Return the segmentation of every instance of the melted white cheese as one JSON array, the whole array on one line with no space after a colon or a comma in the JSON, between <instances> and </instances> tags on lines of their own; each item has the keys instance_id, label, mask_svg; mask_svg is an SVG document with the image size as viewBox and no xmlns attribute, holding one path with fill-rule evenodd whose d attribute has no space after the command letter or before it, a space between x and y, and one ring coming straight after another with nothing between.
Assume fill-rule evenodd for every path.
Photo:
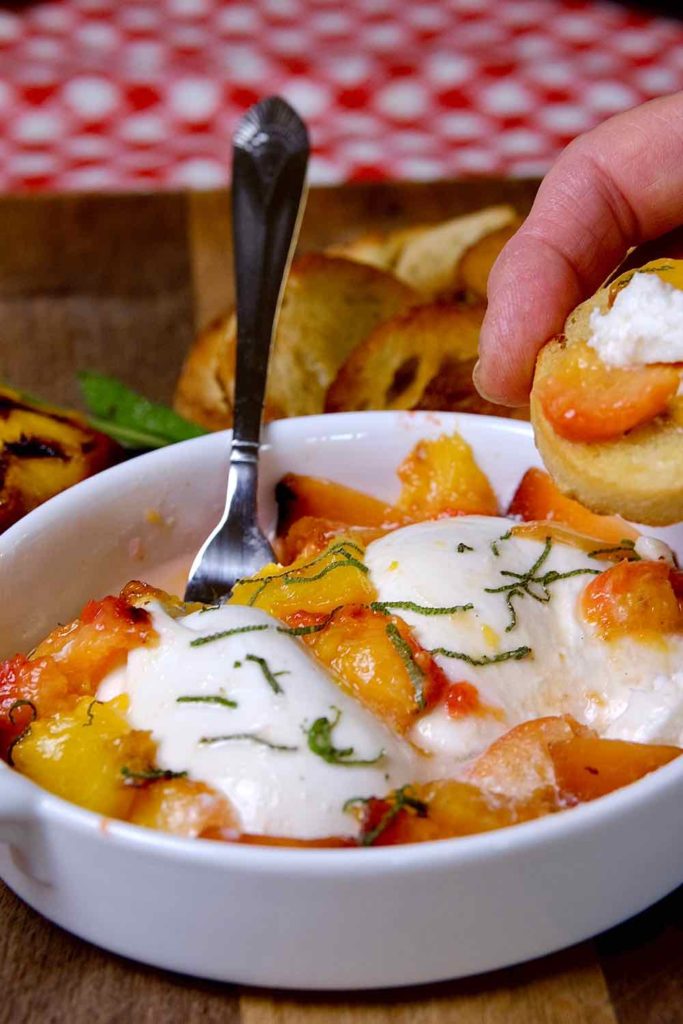
<instances>
[{"instance_id":1,"label":"melted white cheese","mask_svg":"<svg viewBox=\"0 0 683 1024\"><path fill-rule=\"evenodd\" d=\"M683 642L672 638L650 647L629 639L605 644L582 619L578 606L581 593L593 575L581 574L549 582L547 602L526 595L512 599L517 618L513 629L504 593L489 592L527 572L545 550L542 542L512 537L502 540L512 523L496 517L460 517L418 524L397 531L369 545L365 559L381 602L406 602L433 608L473 603L472 610L437 616L397 607L424 648L448 648L476 660L525 646L532 649L530 657L482 665L438 654L437 661L453 682L465 680L476 685L482 702L495 712L451 717L443 703L422 715L405 741L352 698L343 693L327 669L315 660L301 641L278 630L279 622L258 609L229 605L175 619L154 602L148 606L159 641L131 651L126 666L111 673L98 690L98 698L106 701L124 692L129 698L128 718L134 728L151 731L158 746L158 766L205 782L227 795L245 832L305 839L358 833L356 819L342 808L353 797L380 796L406 783L458 776L463 764L516 724L541 716L568 713L606 737L683 745ZM341 716L330 737L335 748L354 748L353 758L369 760L384 752L377 764L361 766L330 764L309 749L307 731L317 718L334 719ZM555 542L538 575L607 567L577 549ZM178 702L178 698L218 696L235 703ZM655 541L640 552L651 557L670 557ZM193 646L194 642L224 631L258 627ZM259 659L264 659L282 692L275 692ZM538 598L544 595L539 583L531 585ZM203 738L233 737L208 744Z\"/></svg>"},{"instance_id":2,"label":"melted white cheese","mask_svg":"<svg viewBox=\"0 0 683 1024\"><path fill-rule=\"evenodd\" d=\"M504 593L486 592L515 580L503 573L526 573L543 551L543 542L513 537L497 540L510 529L511 521L493 517L460 517L417 524L401 529L369 545L365 558L381 602L410 601L422 606L445 607L473 603L473 610L444 616L397 610L413 629L417 639L427 649L443 647L478 659L527 645L532 651L531 657L480 666L440 655L436 659L452 681L466 680L476 685L482 701L496 710L496 715L471 714L451 719L442 704L422 717L413 728L411 738L420 748L457 763L482 751L492 740L520 722L543 716L569 713L598 732L615 738L634 739L647 735L650 742L683 743L683 644L675 639L650 647L629 639L605 643L581 618L578 606L580 595L593 576L588 574L559 579L549 585L550 600L542 602L528 596L513 598L518 623L508 631L511 620ZM607 566L572 547L555 542L539 574L590 569L604 570ZM532 589L541 597L540 585Z\"/></svg>"},{"instance_id":3,"label":"melted white cheese","mask_svg":"<svg viewBox=\"0 0 683 1024\"><path fill-rule=\"evenodd\" d=\"M277 631L278 622L260 610L231 605L173 620L157 603L148 606L160 642L131 651L126 668L111 674L100 687L98 698L106 701L123 692L129 696L128 718L134 728L151 731L158 745L157 764L168 771L185 772L225 793L238 814L243 832L308 839L357 833L356 820L342 808L347 799L381 794L414 780L421 773L418 763L425 760L368 711L341 691L324 667L314 660L300 641ZM330 764L309 750L306 731L318 717L335 718L337 708L341 716L331 735L335 748L353 748L355 759L371 759L384 750L384 756L375 765L361 766ZM177 702L179 697L219 695L237 703L233 709L219 704ZM192 647L193 640L246 626L268 626ZM254 657L265 659L283 692L275 693ZM206 744L202 738L246 734L267 742L244 738ZM265 743L295 750L277 750Z\"/></svg>"},{"instance_id":4,"label":"melted white cheese","mask_svg":"<svg viewBox=\"0 0 683 1024\"><path fill-rule=\"evenodd\" d=\"M644 535L639 536L634 545L634 551L641 559L649 561L662 561L672 566L676 565L674 553L668 544L657 538Z\"/></svg>"},{"instance_id":5,"label":"melted white cheese","mask_svg":"<svg viewBox=\"0 0 683 1024\"><path fill-rule=\"evenodd\" d=\"M654 273L635 273L629 283L619 291L611 308L604 314L594 309L590 317L591 336L588 342L607 366L627 367L658 363L671 363L683 361L683 291L665 282Z\"/></svg>"}]
</instances>

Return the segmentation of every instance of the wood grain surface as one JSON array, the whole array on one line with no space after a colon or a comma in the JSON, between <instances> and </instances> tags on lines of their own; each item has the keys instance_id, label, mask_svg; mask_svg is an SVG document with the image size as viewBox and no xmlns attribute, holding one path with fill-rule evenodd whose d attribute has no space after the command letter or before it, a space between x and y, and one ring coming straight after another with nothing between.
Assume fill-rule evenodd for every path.
<instances>
[{"instance_id":1,"label":"wood grain surface","mask_svg":"<svg viewBox=\"0 0 683 1024\"><path fill-rule=\"evenodd\" d=\"M0 883L0 1024L129 1024L445 1024L683 1024L683 889L636 918L589 943L526 965L467 980L414 989L343 995L263 992L204 982L144 967L98 950L54 927L23 905ZM78 402L75 371L88 368L114 373L153 398L169 400L183 354L195 331L227 307L232 297L229 197L223 192L106 197L72 196L0 199L3 244L0 248L0 377L55 401ZM534 182L482 182L406 185L372 185L311 191L299 248L319 248L365 229L434 220L493 202L511 201L524 213L536 191Z\"/></svg>"}]
</instances>

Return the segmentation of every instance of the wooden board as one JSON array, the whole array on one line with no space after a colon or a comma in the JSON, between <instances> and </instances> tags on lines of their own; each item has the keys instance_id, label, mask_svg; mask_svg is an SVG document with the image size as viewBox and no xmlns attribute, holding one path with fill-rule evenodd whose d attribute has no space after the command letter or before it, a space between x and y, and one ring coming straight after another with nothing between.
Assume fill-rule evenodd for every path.
<instances>
[{"instance_id":1,"label":"wooden board","mask_svg":"<svg viewBox=\"0 0 683 1024\"><path fill-rule=\"evenodd\" d=\"M412 989L347 996L279 994L206 983L143 967L100 951L48 924L0 885L0 1022L54 1024L195 1024L461 1024L681 1024L683 1020L683 889L637 918L590 943L523 966L464 981ZM195 331L228 305L232 297L229 197L223 192L193 194L16 198L0 199L3 244L0 248L0 377L56 401L77 402L76 370L95 369L115 373L153 398L169 400L183 354ZM401 185L369 185L311 191L299 248L315 249L373 227L436 220L494 202L511 201L524 213L533 199L535 182L484 182Z\"/></svg>"}]
</instances>

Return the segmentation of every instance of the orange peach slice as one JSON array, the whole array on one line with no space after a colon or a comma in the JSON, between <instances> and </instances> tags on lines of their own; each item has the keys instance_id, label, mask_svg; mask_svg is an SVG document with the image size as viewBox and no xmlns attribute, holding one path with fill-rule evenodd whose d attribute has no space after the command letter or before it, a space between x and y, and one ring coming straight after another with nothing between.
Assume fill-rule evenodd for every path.
<instances>
[{"instance_id":1,"label":"orange peach slice","mask_svg":"<svg viewBox=\"0 0 683 1024\"><path fill-rule=\"evenodd\" d=\"M299 559L310 559L321 553L337 539L344 536L364 546L384 535L386 531L380 528L366 527L354 527L334 520L306 515L293 522L284 536L277 539L275 543L275 550L281 565L288 565Z\"/></svg>"},{"instance_id":2,"label":"orange peach slice","mask_svg":"<svg viewBox=\"0 0 683 1024\"><path fill-rule=\"evenodd\" d=\"M128 820L135 824L180 836L222 839L235 839L238 834L238 824L236 816L227 798L203 783L185 778L177 778L152 782L137 789Z\"/></svg>"},{"instance_id":3,"label":"orange peach slice","mask_svg":"<svg viewBox=\"0 0 683 1024\"><path fill-rule=\"evenodd\" d=\"M419 442L400 466L397 473L404 487L396 507L413 521L463 514L498 515L498 502L489 481L476 462L470 446L456 434Z\"/></svg>"},{"instance_id":4,"label":"orange peach slice","mask_svg":"<svg viewBox=\"0 0 683 1024\"><path fill-rule=\"evenodd\" d=\"M376 599L376 593L367 569L362 561L364 553L362 545L344 535L336 540L326 551L311 558L301 557L285 568L275 564L269 564L255 576L238 582L228 603L255 606L281 619L301 611L328 614L345 604L366 604Z\"/></svg>"},{"instance_id":5,"label":"orange peach slice","mask_svg":"<svg viewBox=\"0 0 683 1024\"><path fill-rule=\"evenodd\" d=\"M490 792L522 802L546 794L548 804L546 811L556 809L555 772L549 749L551 744L571 739L577 735L585 735L588 731L569 715L547 717L525 722L513 728L493 743L472 765L467 773L467 780Z\"/></svg>"},{"instance_id":6,"label":"orange peach slice","mask_svg":"<svg viewBox=\"0 0 683 1024\"><path fill-rule=\"evenodd\" d=\"M593 513L580 503L562 494L546 471L534 467L529 469L524 475L514 495L508 510L508 515L520 517L527 522L540 521L551 521L565 525L585 536L599 540L609 545L616 545L625 540L636 540L640 534L619 516L605 516Z\"/></svg>"},{"instance_id":7,"label":"orange peach slice","mask_svg":"<svg viewBox=\"0 0 683 1024\"><path fill-rule=\"evenodd\" d=\"M352 526L381 528L400 525L401 517L394 508L366 494L349 487L323 479L288 473L279 483L276 491L280 512L279 533L286 533L292 524L302 517L309 516Z\"/></svg>"},{"instance_id":8,"label":"orange peach slice","mask_svg":"<svg viewBox=\"0 0 683 1024\"><path fill-rule=\"evenodd\" d=\"M548 421L560 437L577 442L599 442L617 439L630 430L653 419L665 411L678 389L681 374L675 366L656 365L625 369L606 366L586 343L580 342L564 348L561 356L555 356L558 364L552 373L540 380L536 388L537 397Z\"/></svg>"},{"instance_id":9,"label":"orange peach slice","mask_svg":"<svg viewBox=\"0 0 683 1024\"><path fill-rule=\"evenodd\" d=\"M554 766L557 785L563 795L579 802L589 801L613 791L639 779L683 753L678 747L611 740L587 736L578 736L550 745L550 753Z\"/></svg>"},{"instance_id":10,"label":"orange peach slice","mask_svg":"<svg viewBox=\"0 0 683 1024\"><path fill-rule=\"evenodd\" d=\"M342 608L323 630L303 637L320 660L338 674L339 686L400 732L405 732L422 710L433 705L448 684L447 678L428 653L419 647L406 624L400 618L358 606Z\"/></svg>"},{"instance_id":11,"label":"orange peach slice","mask_svg":"<svg viewBox=\"0 0 683 1024\"><path fill-rule=\"evenodd\" d=\"M581 597L581 610L584 618L595 626L599 635L608 640L629 636L639 640L659 642L662 635L683 630L683 610L674 582L677 578L669 565L662 562L637 561L622 561L595 577L586 587Z\"/></svg>"}]
</instances>

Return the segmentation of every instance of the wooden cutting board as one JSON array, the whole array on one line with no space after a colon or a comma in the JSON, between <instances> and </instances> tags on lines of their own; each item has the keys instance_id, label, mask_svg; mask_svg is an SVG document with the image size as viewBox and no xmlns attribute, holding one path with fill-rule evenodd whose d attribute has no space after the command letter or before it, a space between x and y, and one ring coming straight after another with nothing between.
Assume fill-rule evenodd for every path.
<instances>
[{"instance_id":1,"label":"wooden cutting board","mask_svg":"<svg viewBox=\"0 0 683 1024\"><path fill-rule=\"evenodd\" d=\"M591 942L532 963L460 982L350 996L270 993L202 982L143 967L98 950L47 923L0 886L0 1024L82 1024L213 1024L534 1024L683 1024L683 889L636 918ZM224 192L195 194L0 198L0 377L54 401L77 402L76 369L91 369L114 373L152 398L169 400L183 355L194 333L228 305L232 297L229 199ZM525 213L533 198L536 182L490 180L465 183L369 185L311 190L299 248L316 249L372 228L436 220L495 202L510 201Z\"/></svg>"}]
</instances>

